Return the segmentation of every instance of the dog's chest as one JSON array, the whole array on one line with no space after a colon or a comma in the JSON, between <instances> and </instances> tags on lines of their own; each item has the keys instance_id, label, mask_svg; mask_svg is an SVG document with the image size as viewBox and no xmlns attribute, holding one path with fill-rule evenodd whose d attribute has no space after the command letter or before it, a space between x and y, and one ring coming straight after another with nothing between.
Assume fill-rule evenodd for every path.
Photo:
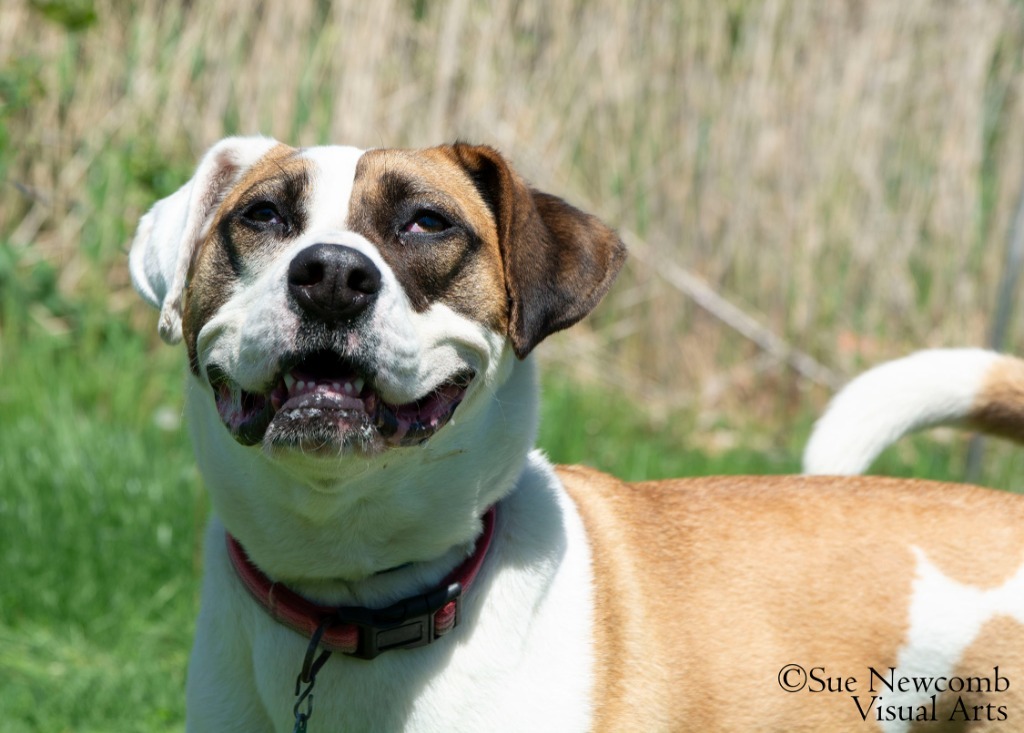
<instances>
[{"instance_id":1,"label":"dog's chest","mask_svg":"<svg viewBox=\"0 0 1024 733\"><path fill-rule=\"evenodd\" d=\"M460 626L429 646L388 652L371 661L333 655L319 672L315 683L309 731L460 731L587 730L590 724L593 667L590 559L579 518L567 497L552 495L549 487L526 487L501 505L506 516L484 568L464 602ZM228 592L206 593L190 673L190 688L220 678L236 705L248 699L262 710L266 731L292 730L295 684L308 641L272 620L241 588L219 544L208 540L206 564L210 574L206 582ZM527 529L532 511L562 516L562 532L548 534L547 542L536 542L540 534ZM222 717L217 711L196 709L198 704L215 707L225 701L213 695L192 696L191 718Z\"/></svg>"}]
</instances>

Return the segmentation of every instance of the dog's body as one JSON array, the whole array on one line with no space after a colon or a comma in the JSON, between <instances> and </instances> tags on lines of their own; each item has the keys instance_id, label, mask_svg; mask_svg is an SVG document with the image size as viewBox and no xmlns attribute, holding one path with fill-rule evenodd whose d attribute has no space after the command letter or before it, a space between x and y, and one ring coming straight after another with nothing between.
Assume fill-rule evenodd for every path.
<instances>
[{"instance_id":1,"label":"dog's body","mask_svg":"<svg viewBox=\"0 0 1024 733\"><path fill-rule=\"evenodd\" d=\"M418 151L296 150L262 138L231 138L209 151L191 183L144 216L131 255L132 276L143 297L161 308L160 331L168 341L185 340L191 368L187 410L201 469L217 514L207 534L202 608L188 677L189 731L286 731L295 724L296 680L311 640L276 621L246 587L224 541L228 530L264 575L321 605L381 608L428 591L480 552L482 517L495 506L493 540L463 597L457 625L426 646L388 651L369 661L335 653L316 675L310 731L834 730L861 729L907 730L905 716L1004 727L1024 714L1024 501L972 487L872 479L722 478L629 485L585 468L554 468L532 448L537 422L537 387L530 352L541 339L583 317L603 296L623 258L621 243L601 222L524 185L493 149L460 145ZM915 678L978 678L969 691L915 691Z\"/></svg>"},{"instance_id":2,"label":"dog's body","mask_svg":"<svg viewBox=\"0 0 1024 733\"><path fill-rule=\"evenodd\" d=\"M928 349L875 367L856 377L832 399L824 415L817 422L803 454L804 472L810 474L849 475L863 473L885 448L909 433L941 425L960 426L1024 443L1024 361L1011 356L981 349Z\"/></svg>"}]
</instances>

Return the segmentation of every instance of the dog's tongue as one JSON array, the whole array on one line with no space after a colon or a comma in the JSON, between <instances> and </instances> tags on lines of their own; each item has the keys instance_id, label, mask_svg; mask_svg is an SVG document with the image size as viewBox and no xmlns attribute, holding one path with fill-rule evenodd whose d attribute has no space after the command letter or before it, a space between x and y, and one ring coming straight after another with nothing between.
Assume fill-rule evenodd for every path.
<instances>
[{"instance_id":1,"label":"dog's tongue","mask_svg":"<svg viewBox=\"0 0 1024 733\"><path fill-rule=\"evenodd\" d=\"M343 378L320 378L294 371L283 377L281 383L270 393L270 401L275 411L282 409L292 409L312 403L322 403L325 407L332 406L338 409L365 409L362 395L365 384L362 378L352 376Z\"/></svg>"}]
</instances>

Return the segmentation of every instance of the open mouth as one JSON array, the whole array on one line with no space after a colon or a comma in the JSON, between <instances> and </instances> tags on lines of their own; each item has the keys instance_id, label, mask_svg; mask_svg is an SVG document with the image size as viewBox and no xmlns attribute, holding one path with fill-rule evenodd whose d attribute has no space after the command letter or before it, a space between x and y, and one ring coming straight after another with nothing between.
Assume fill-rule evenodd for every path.
<instances>
[{"instance_id":1,"label":"open mouth","mask_svg":"<svg viewBox=\"0 0 1024 733\"><path fill-rule=\"evenodd\" d=\"M297 358L288 359L270 388L265 393L242 390L218 365L210 365L208 372L220 417L231 434L245 446L267 441L270 445L298 447L304 450L336 450L347 447L355 447L368 452L377 452L385 448L421 444L446 425L461 402L474 375L471 370L461 372L417 400L404 404L392 404L384 401L374 389L368 377L351 362L330 351L319 351Z\"/></svg>"}]
</instances>

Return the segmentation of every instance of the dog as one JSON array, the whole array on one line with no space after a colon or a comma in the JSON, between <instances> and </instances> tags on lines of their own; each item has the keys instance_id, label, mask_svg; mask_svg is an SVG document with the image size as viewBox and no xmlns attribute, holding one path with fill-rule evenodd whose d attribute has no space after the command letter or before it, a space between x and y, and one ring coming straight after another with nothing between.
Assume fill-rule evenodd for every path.
<instances>
[{"instance_id":1,"label":"dog","mask_svg":"<svg viewBox=\"0 0 1024 733\"><path fill-rule=\"evenodd\" d=\"M1024 360L984 349L926 349L872 368L854 379L833 398L822 417L816 422L803 456L804 472L810 474L859 474L865 472L881 452L904 435L940 425L962 427L1024 443Z\"/></svg>"},{"instance_id":2,"label":"dog","mask_svg":"<svg viewBox=\"0 0 1024 733\"><path fill-rule=\"evenodd\" d=\"M128 258L135 287L159 312L158 331L169 343L184 342L189 370L185 409L200 470L214 506L205 541L202 597L186 689L188 731L774 731L1008 728L1024 725L1024 499L980 488L883 478L725 477L626 483L587 467L555 467L535 448L539 393L532 350L546 337L579 321L601 301L625 259L615 231L560 199L532 189L494 148L463 143L420 149L295 148L263 137L234 137L209 149L189 182L143 215Z\"/></svg>"}]
</instances>

